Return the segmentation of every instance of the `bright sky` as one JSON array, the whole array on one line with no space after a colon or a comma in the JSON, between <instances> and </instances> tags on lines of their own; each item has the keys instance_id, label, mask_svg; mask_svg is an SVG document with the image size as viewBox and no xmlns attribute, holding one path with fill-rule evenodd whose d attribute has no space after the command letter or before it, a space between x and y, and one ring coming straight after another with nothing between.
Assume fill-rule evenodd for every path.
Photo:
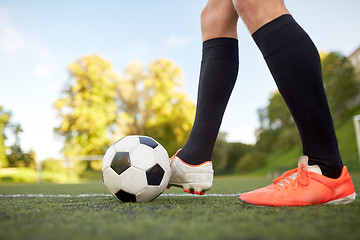
<instances>
[{"instance_id":1,"label":"bright sky","mask_svg":"<svg viewBox=\"0 0 360 240\"><path fill-rule=\"evenodd\" d=\"M41 1L1 0L0 5L0 104L13 113L12 121L20 123L24 131L21 135L22 145L25 149L33 148L40 159L52 156L58 156L62 145L62 140L54 135L53 128L59 124L51 104L59 97L62 87L69 77L67 70L69 63L89 54L97 54L112 62L114 69L121 75L125 67L132 61L141 60L146 64L159 58L166 58L173 61L183 69L186 89L192 99L196 101L197 86L200 64L201 50L200 13L207 1L193 0L171 1L166 0L148 1L85 0ZM259 51L253 42L245 26L239 21L240 67L238 81L226 111L221 130L227 132L229 141L240 141L252 144L255 140L254 129L258 126L257 109L266 106L269 97L276 87ZM339 1L327 0L286 1L288 8L300 25L309 33L319 50L336 51L348 55L360 46L360 2L356 0Z\"/></svg>"}]
</instances>

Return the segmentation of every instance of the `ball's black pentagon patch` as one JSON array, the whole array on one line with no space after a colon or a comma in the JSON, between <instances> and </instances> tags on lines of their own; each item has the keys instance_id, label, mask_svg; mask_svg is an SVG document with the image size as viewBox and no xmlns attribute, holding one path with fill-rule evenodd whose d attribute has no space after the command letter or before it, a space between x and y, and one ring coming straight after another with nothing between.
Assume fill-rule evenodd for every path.
<instances>
[{"instance_id":1,"label":"ball's black pentagon patch","mask_svg":"<svg viewBox=\"0 0 360 240\"><path fill-rule=\"evenodd\" d=\"M158 163L151 168L146 171L146 173L148 184L149 185L159 186L163 178L165 172Z\"/></svg>"},{"instance_id":2,"label":"ball's black pentagon patch","mask_svg":"<svg viewBox=\"0 0 360 240\"><path fill-rule=\"evenodd\" d=\"M141 144L147 145L148 146L154 149L154 147L155 149L158 145L159 144L152 139L150 137L140 136L139 139Z\"/></svg>"},{"instance_id":3,"label":"ball's black pentagon patch","mask_svg":"<svg viewBox=\"0 0 360 240\"><path fill-rule=\"evenodd\" d=\"M126 192L122 190L119 191L115 194L117 198L121 200L123 202L136 202L136 196L132 194Z\"/></svg>"},{"instance_id":4,"label":"ball's black pentagon patch","mask_svg":"<svg viewBox=\"0 0 360 240\"><path fill-rule=\"evenodd\" d=\"M118 174L120 175L123 172L128 168L130 167L130 160L129 153L127 152L116 152L116 154L115 154L110 167Z\"/></svg>"}]
</instances>

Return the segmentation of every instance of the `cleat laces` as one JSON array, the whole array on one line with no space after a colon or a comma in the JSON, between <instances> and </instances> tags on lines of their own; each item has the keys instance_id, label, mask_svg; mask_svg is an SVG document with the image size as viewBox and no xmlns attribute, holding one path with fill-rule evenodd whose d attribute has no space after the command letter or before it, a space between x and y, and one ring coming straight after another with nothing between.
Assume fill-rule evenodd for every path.
<instances>
[{"instance_id":1,"label":"cleat laces","mask_svg":"<svg viewBox=\"0 0 360 240\"><path fill-rule=\"evenodd\" d=\"M285 188L286 189L294 187L295 191L297 188L299 183L304 186L307 186L310 182L310 174L308 169L306 165L304 164L299 164L297 168L295 169L290 170L286 172L282 175L274 180L273 179L273 184L271 184L275 189L280 190Z\"/></svg>"}]
</instances>

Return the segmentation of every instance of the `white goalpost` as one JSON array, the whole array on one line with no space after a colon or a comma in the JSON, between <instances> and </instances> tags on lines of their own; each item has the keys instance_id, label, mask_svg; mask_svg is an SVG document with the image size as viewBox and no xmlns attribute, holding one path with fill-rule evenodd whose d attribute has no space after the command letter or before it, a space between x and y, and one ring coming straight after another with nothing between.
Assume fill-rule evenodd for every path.
<instances>
[{"instance_id":1,"label":"white goalpost","mask_svg":"<svg viewBox=\"0 0 360 240\"><path fill-rule=\"evenodd\" d=\"M357 145L359 157L359 162L360 160L360 115L356 115L353 117L355 130Z\"/></svg>"}]
</instances>

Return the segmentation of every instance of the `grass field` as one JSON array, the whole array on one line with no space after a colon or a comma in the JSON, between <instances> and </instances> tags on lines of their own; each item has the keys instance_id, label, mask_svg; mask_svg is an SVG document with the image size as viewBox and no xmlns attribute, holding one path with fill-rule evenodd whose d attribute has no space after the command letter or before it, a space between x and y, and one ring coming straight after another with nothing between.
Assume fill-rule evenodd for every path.
<instances>
[{"instance_id":1,"label":"grass field","mask_svg":"<svg viewBox=\"0 0 360 240\"><path fill-rule=\"evenodd\" d=\"M213 189L204 196L181 195L175 196L170 194L182 194L181 189L174 189L166 190L163 195L149 203L122 203L113 197L109 195L102 182L90 182L82 184L69 184L65 185L49 184L0 184L0 240L25 239L75 239L79 240L104 239L277 239L360 239L360 202L359 195L354 203L347 205L332 205L301 207L284 207L280 208L243 206L238 203L236 193L242 192L271 183L269 179L256 177L220 177L215 179ZM360 176L353 177L356 189L360 189Z\"/></svg>"}]
</instances>

